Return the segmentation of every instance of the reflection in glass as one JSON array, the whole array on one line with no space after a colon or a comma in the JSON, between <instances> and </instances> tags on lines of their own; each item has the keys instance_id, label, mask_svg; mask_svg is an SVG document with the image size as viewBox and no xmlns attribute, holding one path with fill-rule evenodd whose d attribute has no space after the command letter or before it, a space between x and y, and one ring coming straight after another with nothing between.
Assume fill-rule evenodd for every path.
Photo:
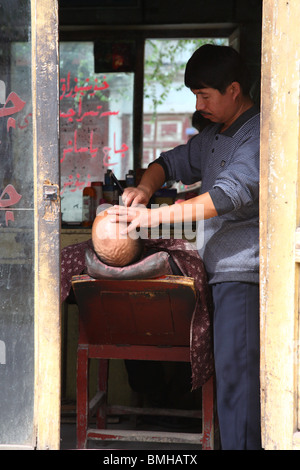
<instances>
[{"instance_id":1,"label":"reflection in glass","mask_svg":"<svg viewBox=\"0 0 300 470\"><path fill-rule=\"evenodd\" d=\"M62 222L82 222L82 190L93 182L104 182L104 175L108 169L112 169L118 179L125 179L125 175L133 166L132 121L133 97L133 73L94 73L94 51L92 42L61 42L60 47L60 147Z\"/></svg>"},{"instance_id":2,"label":"reflection in glass","mask_svg":"<svg viewBox=\"0 0 300 470\"><path fill-rule=\"evenodd\" d=\"M186 63L194 51L203 44L207 43L228 44L228 39L147 39L145 45L145 61L144 65L145 75L144 85L143 156L142 167L146 168L150 162L158 158L161 152L168 150L178 145L186 143L189 138L198 131L192 126L192 117L195 110L195 98L191 91L184 86L184 72Z\"/></svg>"}]
</instances>

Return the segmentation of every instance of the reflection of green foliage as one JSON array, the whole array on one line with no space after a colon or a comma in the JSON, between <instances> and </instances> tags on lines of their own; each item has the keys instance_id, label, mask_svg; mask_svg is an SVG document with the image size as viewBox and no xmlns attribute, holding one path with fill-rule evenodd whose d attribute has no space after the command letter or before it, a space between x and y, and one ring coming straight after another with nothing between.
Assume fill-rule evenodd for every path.
<instances>
[{"instance_id":1,"label":"reflection of green foliage","mask_svg":"<svg viewBox=\"0 0 300 470\"><path fill-rule=\"evenodd\" d=\"M105 80L108 84L109 88L105 90L96 91L94 95L88 93L85 95L85 99L92 100L96 99L99 101L106 102L110 101L110 91L113 90L114 98L116 100L116 94L120 95L120 100L128 100L132 99L132 95L128 91L131 87L132 79L131 74L123 73L94 73L94 62L93 47L92 43L76 42L65 42L60 44L60 77L66 79L69 72L71 77L71 83L70 85L72 88L75 84L74 77L78 79L77 85L80 87L87 86L88 84L85 79L89 78L89 84L95 84L95 79L99 80L97 85L101 86L101 82ZM80 96L78 93L74 100L77 104Z\"/></svg>"},{"instance_id":2,"label":"reflection of green foliage","mask_svg":"<svg viewBox=\"0 0 300 470\"><path fill-rule=\"evenodd\" d=\"M195 50L201 46L208 43L224 43L225 41L213 39L185 39L173 40L175 39L163 40L159 39L157 40L148 40L145 58L144 93L144 97L152 100L153 110L153 119L156 115L158 106L163 104L171 90L180 91L184 86L183 79L178 79L183 73L185 68L186 62ZM157 85L159 85L164 89L157 97ZM177 87L175 83L177 79ZM178 84L181 80L180 86Z\"/></svg>"},{"instance_id":3,"label":"reflection of green foliage","mask_svg":"<svg viewBox=\"0 0 300 470\"><path fill-rule=\"evenodd\" d=\"M157 112L158 106L164 103L167 98L170 91L173 90L179 91L184 87L183 80L183 74L186 62L193 52L197 48L206 43L213 43L224 44L226 40L214 39L188 39L150 39L146 41L144 86L144 97L152 100L153 116L155 118ZM114 91L114 100L117 92L122 100L129 100L133 98L129 92L131 81L130 74L122 73L94 74L94 63L93 44L90 42L65 42L60 44L60 76L65 79L69 71L71 73L72 87L74 84L74 77L78 78L78 86L84 86L88 77L93 84L96 77L99 83L104 79L109 85L109 89ZM91 96L87 95L87 99L92 99L96 98L101 101L109 101L110 93L106 90L96 92L95 96ZM76 96L75 101L79 101L79 95ZM158 84L162 91L158 92Z\"/></svg>"},{"instance_id":4,"label":"reflection of green foliage","mask_svg":"<svg viewBox=\"0 0 300 470\"><path fill-rule=\"evenodd\" d=\"M80 87L87 85L86 79L89 78L91 83L94 83L96 77L100 83L103 78L103 74L99 75L94 73L94 68L93 45L89 42L64 42L60 44L60 77L66 79L69 72L71 79L70 87L73 88L75 84L74 78L78 79L77 85ZM99 100L104 101L108 101L108 95L100 91L97 91L95 95L91 97L89 94L84 95L86 99L96 98ZM78 93L74 99L75 103L78 103L80 96Z\"/></svg>"}]
</instances>

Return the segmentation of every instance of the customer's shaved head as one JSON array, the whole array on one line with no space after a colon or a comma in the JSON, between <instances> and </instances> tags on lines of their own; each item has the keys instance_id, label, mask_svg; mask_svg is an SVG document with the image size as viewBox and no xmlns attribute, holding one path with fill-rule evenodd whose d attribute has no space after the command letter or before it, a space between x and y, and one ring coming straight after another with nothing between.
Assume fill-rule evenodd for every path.
<instances>
[{"instance_id":1,"label":"customer's shaved head","mask_svg":"<svg viewBox=\"0 0 300 470\"><path fill-rule=\"evenodd\" d=\"M115 222L111 221L112 217L105 209L97 215L93 223L92 230L92 239L94 250L102 262L108 265L122 267L134 262L138 259L142 251L142 241L140 237L134 239L131 235L119 233L128 225L124 222Z\"/></svg>"}]
</instances>

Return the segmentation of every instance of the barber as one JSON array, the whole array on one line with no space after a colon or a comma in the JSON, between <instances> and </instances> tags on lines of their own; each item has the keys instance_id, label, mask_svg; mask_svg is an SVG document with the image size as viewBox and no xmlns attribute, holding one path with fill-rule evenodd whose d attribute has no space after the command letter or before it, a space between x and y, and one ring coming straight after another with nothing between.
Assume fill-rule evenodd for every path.
<instances>
[{"instance_id":1,"label":"barber","mask_svg":"<svg viewBox=\"0 0 300 470\"><path fill-rule=\"evenodd\" d=\"M217 404L222 450L255 450L261 448L260 412L259 350L259 146L260 116L249 95L249 74L239 54L228 46L204 45L194 52L186 65L185 84L196 96L196 109L212 122L205 129L186 144L162 153L158 159L149 166L137 188L126 188L123 197L125 207L117 206L109 211L120 220L125 219L130 222L126 230L127 234L139 227L155 226L164 222L175 223L181 221L184 213L185 221L205 220L199 226L197 247L205 265L212 290L214 309L213 327L214 331L214 351L217 393ZM151 196L168 180L180 181L188 185L201 180L201 194L182 203L151 209L146 208ZM204 223L204 238L200 232Z\"/></svg>"}]
</instances>

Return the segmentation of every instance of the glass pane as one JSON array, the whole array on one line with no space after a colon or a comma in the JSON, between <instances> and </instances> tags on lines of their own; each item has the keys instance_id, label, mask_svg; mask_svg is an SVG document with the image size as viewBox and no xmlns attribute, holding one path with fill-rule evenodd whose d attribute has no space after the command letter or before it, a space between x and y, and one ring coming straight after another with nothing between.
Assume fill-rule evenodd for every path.
<instances>
[{"instance_id":1,"label":"glass pane","mask_svg":"<svg viewBox=\"0 0 300 470\"><path fill-rule=\"evenodd\" d=\"M60 144L62 221L69 223L78 223L82 222L83 212L82 205L84 188L90 186L92 182L104 182L104 175L108 169L112 170L118 179L124 180L126 175L133 165L132 124L133 100L133 87L134 77L133 73L94 73L94 50L92 42L61 42L60 47Z\"/></svg>"},{"instance_id":2,"label":"glass pane","mask_svg":"<svg viewBox=\"0 0 300 470\"><path fill-rule=\"evenodd\" d=\"M33 439L34 366L34 225L33 210L34 206L33 193L32 127L31 114L32 110L31 77L30 0L4 0L0 6L0 28L1 32L0 45L0 218L0 296L1 300L0 329L0 445L32 445Z\"/></svg>"},{"instance_id":3,"label":"glass pane","mask_svg":"<svg viewBox=\"0 0 300 470\"><path fill-rule=\"evenodd\" d=\"M150 162L158 158L161 152L187 142L189 138L198 131L191 124L196 102L195 98L189 89L184 86L184 73L186 63L194 51L203 44L208 43L228 44L228 39L147 39L145 45L145 69L144 92L144 121L143 158L142 167L146 168Z\"/></svg>"}]
</instances>

